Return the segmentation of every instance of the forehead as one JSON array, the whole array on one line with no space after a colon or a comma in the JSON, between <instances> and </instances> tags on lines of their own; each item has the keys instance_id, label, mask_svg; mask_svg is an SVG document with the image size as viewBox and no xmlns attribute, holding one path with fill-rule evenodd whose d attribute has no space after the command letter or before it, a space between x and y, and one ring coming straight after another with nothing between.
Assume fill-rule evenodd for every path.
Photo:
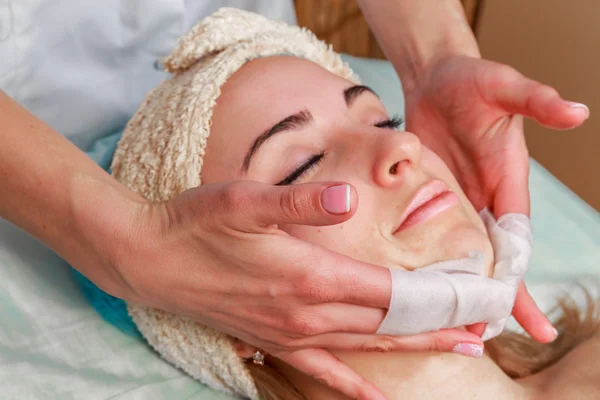
<instances>
[{"instance_id":1,"label":"forehead","mask_svg":"<svg viewBox=\"0 0 600 400\"><path fill-rule=\"evenodd\" d=\"M223 103L230 107L246 108L252 104L264 101L276 105L281 101L286 101L281 105L286 106L304 101L314 101L324 91L330 91L336 87L343 88L349 82L331 73L312 61L292 56L275 56L252 60L239 69L223 86L221 95L217 102Z\"/></svg>"},{"instance_id":2,"label":"forehead","mask_svg":"<svg viewBox=\"0 0 600 400\"><path fill-rule=\"evenodd\" d=\"M309 109L316 119L320 116L331 116L333 112L339 112L346 109L343 91L350 83L308 60L290 56L277 56L256 59L247 63L234 74L224 85L213 112L211 129L206 151L202 173L203 182L206 183L237 178L242 161L253 140L276 123L292 114L304 109Z\"/></svg>"}]
</instances>

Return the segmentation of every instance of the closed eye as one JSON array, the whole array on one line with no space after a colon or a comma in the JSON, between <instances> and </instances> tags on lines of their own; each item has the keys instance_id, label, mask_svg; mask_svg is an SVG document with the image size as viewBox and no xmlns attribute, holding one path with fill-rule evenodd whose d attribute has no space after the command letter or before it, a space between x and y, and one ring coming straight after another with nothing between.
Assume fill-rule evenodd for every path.
<instances>
[{"instance_id":1,"label":"closed eye","mask_svg":"<svg viewBox=\"0 0 600 400\"><path fill-rule=\"evenodd\" d=\"M288 185L292 184L303 176L311 170L317 167L322 161L325 154L323 151L322 153L314 155L305 162L285 178L281 181L276 184L278 186Z\"/></svg>"},{"instance_id":2,"label":"closed eye","mask_svg":"<svg viewBox=\"0 0 600 400\"><path fill-rule=\"evenodd\" d=\"M399 115L395 115L383 121L377 122L374 126L379 128L394 129L398 129L404 122L404 121Z\"/></svg>"},{"instance_id":3,"label":"closed eye","mask_svg":"<svg viewBox=\"0 0 600 400\"><path fill-rule=\"evenodd\" d=\"M315 168L320 164L326 154L323 152L319 154L316 154L311 157L299 167L278 183L276 185L280 186L293 184L295 182L311 170ZM379 122L374 125L375 127L387 129L398 129L405 122L399 115L395 115L390 118Z\"/></svg>"}]
</instances>

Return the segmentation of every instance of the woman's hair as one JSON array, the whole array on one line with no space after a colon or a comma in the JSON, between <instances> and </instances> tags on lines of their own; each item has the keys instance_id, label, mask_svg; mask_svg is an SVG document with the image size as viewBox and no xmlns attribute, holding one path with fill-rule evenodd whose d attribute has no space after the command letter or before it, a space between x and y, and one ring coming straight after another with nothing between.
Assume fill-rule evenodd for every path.
<instances>
[{"instance_id":1,"label":"woman's hair","mask_svg":"<svg viewBox=\"0 0 600 400\"><path fill-rule=\"evenodd\" d=\"M490 356L502 370L511 378L523 378L546 369L557 362L578 345L582 343L597 333L600 326L600 302L594 300L588 290L581 287L586 300L584 308L580 308L568 293L559 298L556 306L550 311L550 315L560 315L553 323L559 333L556 340L549 344L540 344L524 334L507 332L485 343ZM267 363L262 367L249 362L247 366L255 382L261 400L308 400L292 384Z\"/></svg>"},{"instance_id":2,"label":"woman's hair","mask_svg":"<svg viewBox=\"0 0 600 400\"><path fill-rule=\"evenodd\" d=\"M524 334L506 332L494 339L486 343L486 347L491 357L504 372L511 378L523 378L541 371L549 367L561 359L574 348L588 339L598 332L600 325L600 301L593 299L589 291L583 287L580 287L585 297L585 307L580 308L569 294L565 294L560 297L554 309L550 311L550 315L559 315L554 324L559 334L556 340L548 344L539 343Z\"/></svg>"}]
</instances>

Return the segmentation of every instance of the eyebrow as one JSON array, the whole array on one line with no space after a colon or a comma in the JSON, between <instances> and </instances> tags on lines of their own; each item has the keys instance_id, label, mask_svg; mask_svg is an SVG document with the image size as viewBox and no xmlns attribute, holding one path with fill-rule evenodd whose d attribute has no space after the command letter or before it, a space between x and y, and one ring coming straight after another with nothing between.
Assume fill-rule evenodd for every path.
<instances>
[{"instance_id":1,"label":"eyebrow","mask_svg":"<svg viewBox=\"0 0 600 400\"><path fill-rule=\"evenodd\" d=\"M247 172L249 168L251 159L261 145L277 133L290 130L300 129L310 124L314 120L312 114L306 109L289 116L278 122L259 136L253 143L244 159L242 168L243 172Z\"/></svg>"},{"instance_id":2,"label":"eyebrow","mask_svg":"<svg viewBox=\"0 0 600 400\"><path fill-rule=\"evenodd\" d=\"M251 159L260 147L264 143L276 134L281 132L300 129L312 123L314 119L311 113L306 109L289 116L280 121L264 132L254 141L243 161L242 170L243 173L247 173L250 166ZM369 92L378 97L376 93L370 88L364 85L355 85L345 89L343 92L344 99L347 107L351 107L358 96L365 92Z\"/></svg>"},{"instance_id":3,"label":"eyebrow","mask_svg":"<svg viewBox=\"0 0 600 400\"><path fill-rule=\"evenodd\" d=\"M355 85L345 89L343 93L346 104L349 108L351 106L358 96L365 92L369 92L378 97L379 97L372 89L367 86L363 85Z\"/></svg>"}]
</instances>

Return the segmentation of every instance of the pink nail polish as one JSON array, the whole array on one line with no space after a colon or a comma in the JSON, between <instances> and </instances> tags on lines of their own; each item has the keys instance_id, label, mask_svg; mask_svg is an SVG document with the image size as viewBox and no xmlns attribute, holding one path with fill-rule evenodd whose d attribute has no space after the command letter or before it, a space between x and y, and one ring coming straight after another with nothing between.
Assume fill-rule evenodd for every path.
<instances>
[{"instance_id":1,"label":"pink nail polish","mask_svg":"<svg viewBox=\"0 0 600 400\"><path fill-rule=\"evenodd\" d=\"M327 210L330 214L344 214L350 211L351 206L350 201L350 186L346 184L342 185L338 185L334 186L328 188L323 191L321 197L321 201L323 208Z\"/></svg>"},{"instance_id":2,"label":"pink nail polish","mask_svg":"<svg viewBox=\"0 0 600 400\"><path fill-rule=\"evenodd\" d=\"M455 345L453 349L454 353L475 358L479 358L483 356L483 347L479 345L473 344L460 343Z\"/></svg>"}]
</instances>

